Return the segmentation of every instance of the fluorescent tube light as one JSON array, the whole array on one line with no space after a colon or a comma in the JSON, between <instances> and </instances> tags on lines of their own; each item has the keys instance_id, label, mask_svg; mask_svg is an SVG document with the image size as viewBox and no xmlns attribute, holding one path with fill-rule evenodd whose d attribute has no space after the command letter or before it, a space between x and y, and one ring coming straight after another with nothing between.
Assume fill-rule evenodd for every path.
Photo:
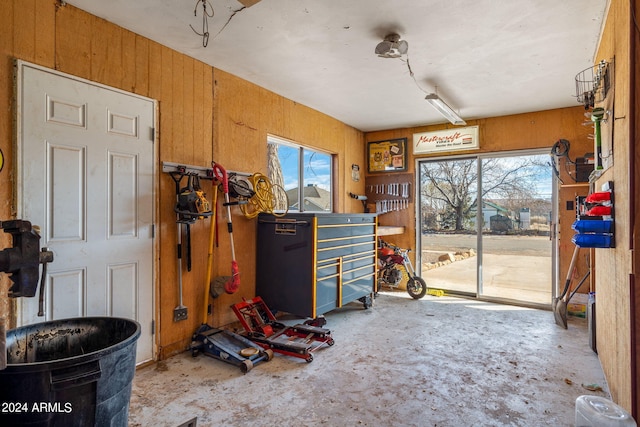
<instances>
[{"instance_id":1,"label":"fluorescent tube light","mask_svg":"<svg viewBox=\"0 0 640 427\"><path fill-rule=\"evenodd\" d=\"M444 117L448 120L455 125L466 125L466 122L450 107L435 93L432 93L427 95L425 99Z\"/></svg>"}]
</instances>

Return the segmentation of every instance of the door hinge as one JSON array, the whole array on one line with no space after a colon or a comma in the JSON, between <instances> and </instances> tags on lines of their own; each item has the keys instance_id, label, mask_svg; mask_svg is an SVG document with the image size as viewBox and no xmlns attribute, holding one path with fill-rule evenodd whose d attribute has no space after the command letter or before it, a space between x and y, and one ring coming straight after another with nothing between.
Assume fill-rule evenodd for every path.
<instances>
[{"instance_id":1,"label":"door hinge","mask_svg":"<svg viewBox=\"0 0 640 427\"><path fill-rule=\"evenodd\" d=\"M154 239L155 237L155 224L152 224L151 227L151 238Z\"/></svg>"},{"instance_id":2,"label":"door hinge","mask_svg":"<svg viewBox=\"0 0 640 427\"><path fill-rule=\"evenodd\" d=\"M155 335L155 320L152 320L151 325L151 331L152 335Z\"/></svg>"},{"instance_id":3,"label":"door hinge","mask_svg":"<svg viewBox=\"0 0 640 427\"><path fill-rule=\"evenodd\" d=\"M155 127L151 127L150 130L150 137L152 142L155 142L155 136L156 131Z\"/></svg>"}]
</instances>

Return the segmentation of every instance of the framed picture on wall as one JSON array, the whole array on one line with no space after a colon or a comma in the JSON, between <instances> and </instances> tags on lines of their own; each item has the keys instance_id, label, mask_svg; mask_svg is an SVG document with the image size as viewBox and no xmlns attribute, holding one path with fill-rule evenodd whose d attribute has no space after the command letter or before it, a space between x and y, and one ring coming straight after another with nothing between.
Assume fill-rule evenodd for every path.
<instances>
[{"instance_id":1,"label":"framed picture on wall","mask_svg":"<svg viewBox=\"0 0 640 427\"><path fill-rule=\"evenodd\" d=\"M367 154L368 172L372 173L383 172L394 172L405 171L407 168L407 138L394 139L382 141L369 142L367 148Z\"/></svg>"}]
</instances>

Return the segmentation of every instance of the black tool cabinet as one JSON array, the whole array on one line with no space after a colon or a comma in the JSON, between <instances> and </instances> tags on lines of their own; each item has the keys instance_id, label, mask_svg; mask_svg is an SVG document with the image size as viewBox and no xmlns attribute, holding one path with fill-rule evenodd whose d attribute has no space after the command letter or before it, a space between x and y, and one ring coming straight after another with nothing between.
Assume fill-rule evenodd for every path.
<instances>
[{"instance_id":1,"label":"black tool cabinet","mask_svg":"<svg viewBox=\"0 0 640 427\"><path fill-rule=\"evenodd\" d=\"M366 309L370 307L375 284L376 266L376 245L377 223L375 214L294 213L279 218L269 214L260 214L258 218L257 245L256 295L261 297L272 310L283 311L303 317L315 317L359 299Z\"/></svg>"}]
</instances>

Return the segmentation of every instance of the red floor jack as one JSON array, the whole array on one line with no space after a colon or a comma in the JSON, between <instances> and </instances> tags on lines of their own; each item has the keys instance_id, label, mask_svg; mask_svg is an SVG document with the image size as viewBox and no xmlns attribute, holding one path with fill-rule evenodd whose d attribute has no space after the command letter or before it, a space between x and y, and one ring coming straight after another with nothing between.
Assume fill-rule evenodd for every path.
<instances>
[{"instance_id":1,"label":"red floor jack","mask_svg":"<svg viewBox=\"0 0 640 427\"><path fill-rule=\"evenodd\" d=\"M275 352L304 359L308 364L314 360L311 353L325 344L332 346L335 342L331 336L331 331L322 327L327 323L323 316L305 321L304 324L298 324L290 327L278 322L261 297L255 297L231 306L245 330L245 336L252 341L266 349L270 349Z\"/></svg>"}]
</instances>

